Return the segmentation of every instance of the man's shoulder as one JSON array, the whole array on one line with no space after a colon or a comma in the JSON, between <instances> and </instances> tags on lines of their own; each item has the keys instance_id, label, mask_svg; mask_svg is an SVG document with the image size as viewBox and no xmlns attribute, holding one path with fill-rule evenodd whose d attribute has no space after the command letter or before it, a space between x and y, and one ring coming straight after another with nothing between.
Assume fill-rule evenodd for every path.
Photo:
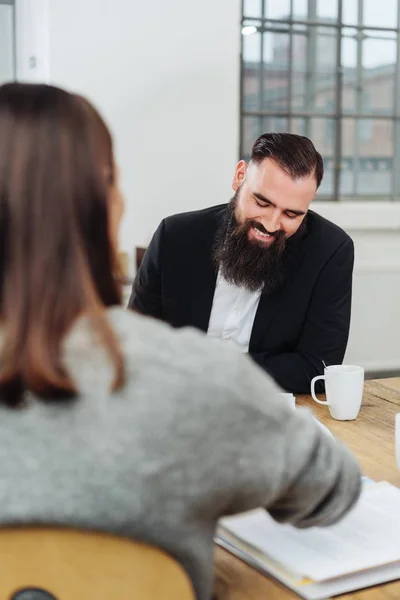
<instances>
[{"instance_id":1,"label":"man's shoulder","mask_svg":"<svg viewBox=\"0 0 400 600\"><path fill-rule=\"evenodd\" d=\"M174 232L183 228L187 231L187 228L193 229L202 229L205 227L217 227L226 212L227 204L220 204L222 205L213 206L199 210L180 213L167 217L164 221L166 230L170 232Z\"/></svg>"},{"instance_id":2,"label":"man's shoulder","mask_svg":"<svg viewBox=\"0 0 400 600\"><path fill-rule=\"evenodd\" d=\"M353 245L351 237L339 226L313 211L309 211L308 216L307 225L308 237L315 245L322 246L327 249L334 251L345 243L347 243L350 249Z\"/></svg>"}]
</instances>

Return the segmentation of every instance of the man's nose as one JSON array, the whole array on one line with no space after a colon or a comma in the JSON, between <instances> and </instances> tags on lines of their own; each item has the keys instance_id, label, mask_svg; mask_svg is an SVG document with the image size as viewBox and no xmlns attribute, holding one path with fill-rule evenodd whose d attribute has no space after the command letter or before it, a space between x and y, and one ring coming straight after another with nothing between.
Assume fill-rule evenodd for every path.
<instances>
[{"instance_id":1,"label":"man's nose","mask_svg":"<svg viewBox=\"0 0 400 600\"><path fill-rule=\"evenodd\" d=\"M281 229L281 215L279 209L274 209L267 215L266 215L262 222L266 230L270 233L275 233Z\"/></svg>"}]
</instances>

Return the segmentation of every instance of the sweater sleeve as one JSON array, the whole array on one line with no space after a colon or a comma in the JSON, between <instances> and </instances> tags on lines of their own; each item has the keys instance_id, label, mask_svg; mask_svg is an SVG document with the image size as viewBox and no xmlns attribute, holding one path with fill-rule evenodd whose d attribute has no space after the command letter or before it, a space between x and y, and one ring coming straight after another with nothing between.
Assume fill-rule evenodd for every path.
<instances>
[{"instance_id":1,"label":"sweater sleeve","mask_svg":"<svg viewBox=\"0 0 400 600\"><path fill-rule=\"evenodd\" d=\"M235 359L232 355L233 367L228 391L220 389L218 393L218 402L214 404L214 435L213 442L212 462L218 461L220 465L218 480L211 482L212 489L220 493L223 487L228 491L222 513L231 514L264 506L276 521L291 523L298 527L322 526L336 523L355 503L361 491L361 475L356 461L349 451L338 441L324 432L317 424L309 409L290 409L279 395L280 391L271 379L245 357L239 356Z\"/></svg>"}]
</instances>

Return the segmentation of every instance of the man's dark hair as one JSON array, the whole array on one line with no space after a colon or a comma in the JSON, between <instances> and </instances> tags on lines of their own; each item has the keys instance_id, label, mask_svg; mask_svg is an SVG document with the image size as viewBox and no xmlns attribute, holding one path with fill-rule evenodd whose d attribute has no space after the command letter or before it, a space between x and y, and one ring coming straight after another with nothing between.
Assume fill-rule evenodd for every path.
<instances>
[{"instance_id":1,"label":"man's dark hair","mask_svg":"<svg viewBox=\"0 0 400 600\"><path fill-rule=\"evenodd\" d=\"M251 158L252 162L259 164L266 158L270 158L289 175L294 179L301 178L314 174L317 182L317 189L320 185L324 174L323 160L319 152L318 153L310 139L306 137L289 133L263 133L255 142L252 149Z\"/></svg>"}]
</instances>

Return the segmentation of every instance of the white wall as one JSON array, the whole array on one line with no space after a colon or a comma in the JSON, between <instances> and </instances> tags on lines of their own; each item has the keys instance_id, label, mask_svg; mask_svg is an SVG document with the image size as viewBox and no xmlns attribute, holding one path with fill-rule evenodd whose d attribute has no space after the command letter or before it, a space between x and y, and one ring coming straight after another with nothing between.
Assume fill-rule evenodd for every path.
<instances>
[{"instance_id":1,"label":"white wall","mask_svg":"<svg viewBox=\"0 0 400 600\"><path fill-rule=\"evenodd\" d=\"M230 182L238 153L240 18L240 0L204 0L197 2L182 0L67 0L50 0L50 65L51 81L86 95L101 109L111 127L115 137L127 207L121 234L121 247L132 255L135 246L146 244L161 219L171 213L194 209L227 201L230 196Z\"/></svg>"},{"instance_id":2,"label":"white wall","mask_svg":"<svg viewBox=\"0 0 400 600\"><path fill-rule=\"evenodd\" d=\"M400 370L400 231L386 231L377 232L359 231L350 232L355 242L357 260L355 265L352 319L349 345L346 358L348 362L354 362L362 364L367 370L373 371Z\"/></svg>"},{"instance_id":3,"label":"white wall","mask_svg":"<svg viewBox=\"0 0 400 600\"><path fill-rule=\"evenodd\" d=\"M14 51L13 28L13 7L10 5L0 4L0 84L13 78L14 64L13 57Z\"/></svg>"},{"instance_id":4,"label":"white wall","mask_svg":"<svg viewBox=\"0 0 400 600\"><path fill-rule=\"evenodd\" d=\"M121 247L132 255L135 245L146 245L159 221L166 215L227 201L231 194L230 185L233 169L238 157L240 0L205 0L198 2L183 0L113 0L16 0L19 4L48 6L49 28L43 16L43 35L35 34L43 54L45 50L46 29L50 30L48 43L50 81L88 96L101 110L110 125L115 137L127 207L121 235ZM364 365L369 370L388 370L400 368L400 207L392 204L344 205L316 202L313 208L340 225L353 237L356 247L353 312L350 340L346 361ZM37 79L47 74L45 57L38 59Z\"/></svg>"},{"instance_id":5,"label":"white wall","mask_svg":"<svg viewBox=\"0 0 400 600\"><path fill-rule=\"evenodd\" d=\"M400 204L388 202L339 204L316 202L313 208L323 215L344 228L353 238L355 245L355 260L352 315L350 338L345 362L362 365L371 372L400 371Z\"/></svg>"},{"instance_id":6,"label":"white wall","mask_svg":"<svg viewBox=\"0 0 400 600\"><path fill-rule=\"evenodd\" d=\"M49 82L49 58L50 54L49 41L49 33L50 28L49 23L50 12L49 8L51 0L14 0L15 4L16 40L16 65L17 77L18 81Z\"/></svg>"}]
</instances>

